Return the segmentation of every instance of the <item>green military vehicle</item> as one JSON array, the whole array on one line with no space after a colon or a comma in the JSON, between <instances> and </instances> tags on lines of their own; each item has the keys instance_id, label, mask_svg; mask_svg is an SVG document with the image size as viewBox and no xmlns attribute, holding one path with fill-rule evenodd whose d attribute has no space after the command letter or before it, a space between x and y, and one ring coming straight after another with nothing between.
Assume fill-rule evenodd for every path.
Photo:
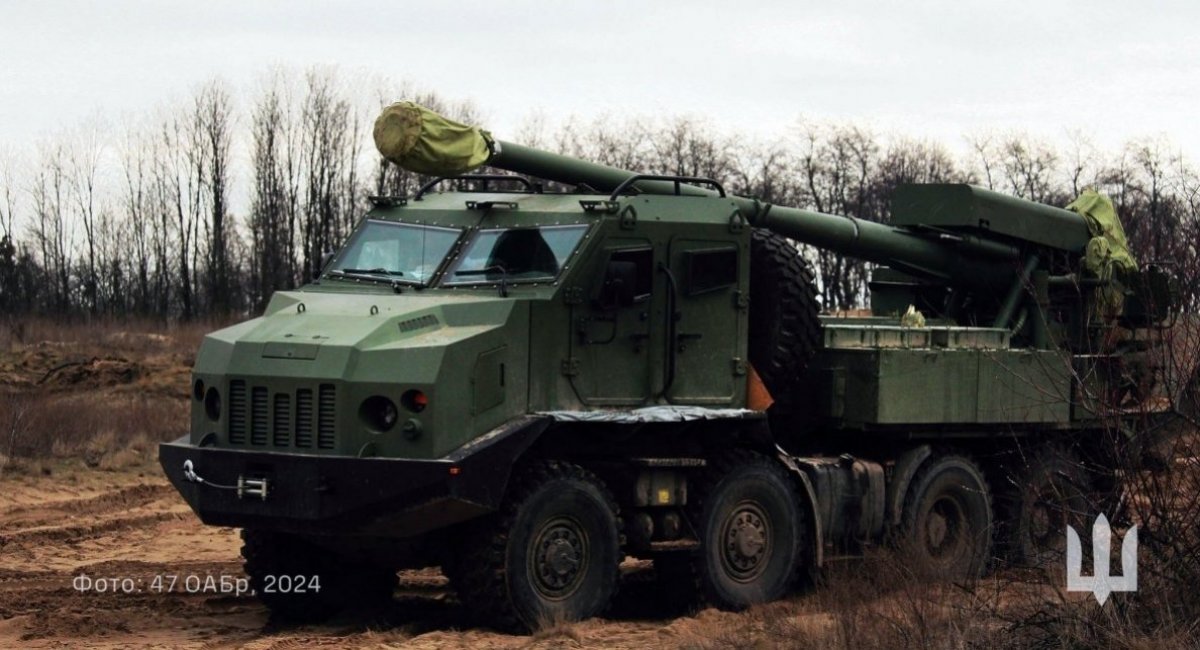
<instances>
[{"instance_id":1,"label":"green military vehicle","mask_svg":"<svg viewBox=\"0 0 1200 650\"><path fill-rule=\"evenodd\" d=\"M1071 517L1097 514L1087 500L1115 462L1100 443L1138 418L1172 409L1154 354L1170 316L1170 284L1160 267L1135 265L1108 200L1088 193L1067 211L960 184L900 187L889 226L733 197L713 180L641 175L507 143L406 102L383 112L374 133L382 154L410 171L441 176L410 197L382 197L311 285L274 295L263 316L207 335L194 363L191 435L161 446L161 464L174 485L206 524L243 528L245 568L258 595L277 615L303 620L391 598L400 568L442 566L469 610L502 628L529 629L545 621L591 617L604 611L618 586L618 566L625 556L650 558L663 584L716 606L735 609L781 596L833 554L852 555L885 540L905 544L917 563L946 576L977 576L997 553L1021 563L1037 562L1056 548ZM789 238L876 263L869 317L819 316L812 273ZM484 165L519 175L462 175ZM526 176L568 188L552 192Z\"/></svg>"}]
</instances>

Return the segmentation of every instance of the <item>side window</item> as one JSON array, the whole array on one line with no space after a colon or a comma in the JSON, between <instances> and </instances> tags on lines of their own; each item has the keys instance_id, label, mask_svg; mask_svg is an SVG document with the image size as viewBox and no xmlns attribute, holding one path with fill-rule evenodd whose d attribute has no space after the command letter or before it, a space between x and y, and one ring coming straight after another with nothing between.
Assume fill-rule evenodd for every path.
<instances>
[{"instance_id":1,"label":"side window","mask_svg":"<svg viewBox=\"0 0 1200 650\"><path fill-rule=\"evenodd\" d=\"M618 250L610 252L603 271L602 281L594 294L594 300L598 307L612 308L632 305L646 301L652 292L653 276L653 250L648 248Z\"/></svg>"},{"instance_id":2,"label":"side window","mask_svg":"<svg viewBox=\"0 0 1200 650\"><path fill-rule=\"evenodd\" d=\"M635 303L646 300L652 292L653 280L653 250L648 249L623 250L613 252L609 260L618 261L632 262L635 266L636 280L634 294Z\"/></svg>"},{"instance_id":3,"label":"side window","mask_svg":"<svg viewBox=\"0 0 1200 650\"><path fill-rule=\"evenodd\" d=\"M692 250L684 252L686 273L685 293L689 296L715 291L737 285L738 275L738 256L736 248L720 248L716 249Z\"/></svg>"}]
</instances>

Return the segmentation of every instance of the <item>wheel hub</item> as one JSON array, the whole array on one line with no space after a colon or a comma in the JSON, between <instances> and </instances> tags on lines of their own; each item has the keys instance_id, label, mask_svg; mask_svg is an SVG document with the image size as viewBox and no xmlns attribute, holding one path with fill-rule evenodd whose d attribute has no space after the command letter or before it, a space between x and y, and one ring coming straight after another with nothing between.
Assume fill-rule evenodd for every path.
<instances>
[{"instance_id":1,"label":"wheel hub","mask_svg":"<svg viewBox=\"0 0 1200 650\"><path fill-rule=\"evenodd\" d=\"M925 544L927 550L932 556L941 557L953 554L964 541L963 531L966 525L965 514L957 501L952 498L944 497L936 500L932 505L926 517L925 530Z\"/></svg>"},{"instance_id":2,"label":"wheel hub","mask_svg":"<svg viewBox=\"0 0 1200 650\"><path fill-rule=\"evenodd\" d=\"M560 576L566 576L579 565L579 559L577 549L564 539L555 539L550 544L547 554L546 562L551 570Z\"/></svg>"},{"instance_id":3,"label":"wheel hub","mask_svg":"<svg viewBox=\"0 0 1200 650\"><path fill-rule=\"evenodd\" d=\"M770 554L769 541L770 531L768 518L758 505L753 503L742 503L727 518L723 528L722 563L729 575L740 582L747 582L756 578L764 571Z\"/></svg>"},{"instance_id":4,"label":"wheel hub","mask_svg":"<svg viewBox=\"0 0 1200 650\"><path fill-rule=\"evenodd\" d=\"M536 537L530 558L530 567L536 588L545 596L552 599L562 599L572 594L578 588L587 567L587 537L578 523L568 518L558 518L547 522Z\"/></svg>"}]
</instances>

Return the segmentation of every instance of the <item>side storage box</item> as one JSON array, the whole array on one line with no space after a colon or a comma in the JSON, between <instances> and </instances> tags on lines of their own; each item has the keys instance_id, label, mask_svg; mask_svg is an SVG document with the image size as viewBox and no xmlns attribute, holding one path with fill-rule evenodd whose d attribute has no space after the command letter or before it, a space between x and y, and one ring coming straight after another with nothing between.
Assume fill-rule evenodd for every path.
<instances>
[{"instance_id":1,"label":"side storage box","mask_svg":"<svg viewBox=\"0 0 1200 650\"><path fill-rule=\"evenodd\" d=\"M827 348L819 352L812 366L813 377L820 387L818 405L827 417L839 420L844 427L859 428L870 425L1012 423L1052 423L1069 421L1070 374L1066 358L1056 351L914 348Z\"/></svg>"}]
</instances>

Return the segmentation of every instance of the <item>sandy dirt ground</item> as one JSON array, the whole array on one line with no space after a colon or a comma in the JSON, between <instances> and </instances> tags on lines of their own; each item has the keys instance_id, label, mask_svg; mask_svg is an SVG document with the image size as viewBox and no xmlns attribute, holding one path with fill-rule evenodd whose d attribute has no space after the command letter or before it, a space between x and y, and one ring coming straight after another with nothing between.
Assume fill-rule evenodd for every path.
<instances>
[{"instance_id":1,"label":"sandy dirt ground","mask_svg":"<svg viewBox=\"0 0 1200 650\"><path fill-rule=\"evenodd\" d=\"M679 647L730 614L710 610L675 618L654 609L656 600L646 567L627 562L621 593L609 617L551 630L532 636L511 636L472 626L437 570L404 572L394 602L385 610L352 614L319 626L286 627L274 624L254 596L223 593L242 575L237 530L202 526L152 464L115 471L89 469L77 463L46 468L50 475L11 475L0 478L0 647L9 648L294 648L298 647L499 648L605 647L610 648Z\"/></svg>"}]
</instances>

